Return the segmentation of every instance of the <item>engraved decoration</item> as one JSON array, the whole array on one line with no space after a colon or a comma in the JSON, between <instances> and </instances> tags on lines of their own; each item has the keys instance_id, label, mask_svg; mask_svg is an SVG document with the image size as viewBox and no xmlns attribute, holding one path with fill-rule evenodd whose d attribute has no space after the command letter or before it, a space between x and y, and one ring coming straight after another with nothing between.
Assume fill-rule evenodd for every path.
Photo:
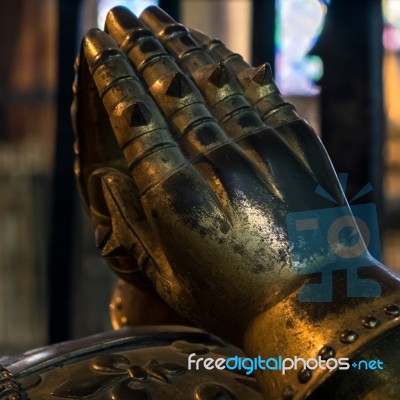
<instances>
[{"instance_id":1,"label":"engraved decoration","mask_svg":"<svg viewBox=\"0 0 400 400\"><path fill-rule=\"evenodd\" d=\"M51 346L30 354L8 367L12 370L18 370L14 375L15 388L19 388L16 399L47 400L81 399L112 400L134 399L139 400L164 399L185 400L192 399L201 400L234 399L259 400L263 398L259 392L255 379L239 371L195 369L188 369L188 355L196 352L196 357L226 358L244 354L240 350L196 329L170 326L162 328L150 328L135 335L137 330L131 328L62 344ZM0 400L10 399L2 395Z\"/></svg>"}]
</instances>

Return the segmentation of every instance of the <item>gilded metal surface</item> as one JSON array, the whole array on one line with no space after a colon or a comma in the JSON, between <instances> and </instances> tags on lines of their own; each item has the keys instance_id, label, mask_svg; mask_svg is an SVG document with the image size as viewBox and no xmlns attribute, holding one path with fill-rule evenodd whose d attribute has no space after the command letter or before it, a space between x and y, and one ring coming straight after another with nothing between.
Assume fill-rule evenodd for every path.
<instances>
[{"instance_id":1,"label":"gilded metal surface","mask_svg":"<svg viewBox=\"0 0 400 400\"><path fill-rule=\"evenodd\" d=\"M317 185L323 186L338 206L349 207L325 149L313 130L280 95L267 64L254 69L221 43L195 31L190 32L156 7L150 7L138 18L121 6L109 11L104 32L94 28L84 36L81 52L75 107L75 121L79 151L76 173L96 231L96 241L111 266L121 278L151 293L151 285L164 301L181 316L244 348L248 356L283 357L355 357L363 352L384 352L382 336L399 325L399 278L365 252L359 279L372 279L380 284L383 296L376 298L348 298L343 277L338 278L332 303L307 303L298 301L298 291L315 277L293 274L286 220L292 212L330 208L332 203L315 192ZM321 391L321 385L331 381L329 370L295 370L283 375L278 371L257 372L266 398L301 399ZM148 374L148 366L140 365L142 375ZM113 313L116 319L125 316Z\"/></svg>"},{"instance_id":2,"label":"gilded metal surface","mask_svg":"<svg viewBox=\"0 0 400 400\"><path fill-rule=\"evenodd\" d=\"M398 317L389 316L385 310L387 306L400 303L400 294L397 289L389 284L385 289L386 294L378 298L368 299L348 298L344 301L338 301L330 303L304 303L298 301L296 292L255 319L247 331L245 349L250 354L261 354L276 357L280 355L284 358L298 356L306 359L324 357L329 353L329 358L368 358L368 353L374 354L376 360L384 357L378 345L374 345L375 341L399 325ZM335 371L323 370L319 368L302 375L298 370L289 370L283 377L281 371L266 371L258 376L261 383L268 388L271 398L281 398L283 388L290 385L294 390L294 399L306 398L328 378ZM379 379L385 381L394 373L393 366L385 364L385 370L373 373L380 375ZM356 389L351 387L351 375L360 373L352 370L341 371L341 376L348 374L347 383L350 397L342 397L351 399L350 393ZM400 359L397 349L393 345L391 358ZM391 378L392 386L387 385L391 390L400 384L399 380ZM384 399L395 399L388 390ZM397 328L396 340L392 344L397 343L400 332ZM269 334L264 334L267 326ZM346 293L342 293L342 300ZM356 397L361 399L365 397Z\"/></svg>"},{"instance_id":3,"label":"gilded metal surface","mask_svg":"<svg viewBox=\"0 0 400 400\"><path fill-rule=\"evenodd\" d=\"M132 285L120 279L115 287L110 305L110 312L112 325L115 330L126 326L139 326L150 325L171 324L188 325L188 322L178 315L170 308L167 306L159 296L145 289L141 288L136 285Z\"/></svg>"},{"instance_id":4,"label":"gilded metal surface","mask_svg":"<svg viewBox=\"0 0 400 400\"><path fill-rule=\"evenodd\" d=\"M302 284L303 278L292 274L286 229L287 212L330 206L328 201L313 193L317 182L329 188L338 203L343 203L342 192L329 160L316 134L307 126L307 137L303 141L308 150L324 161L317 170L280 134L263 124L249 105L225 67L206 65L206 82L202 93L210 92L209 100L215 105L209 111L199 90L141 21L122 8L115 8L108 16L106 28L123 45L136 69L131 66L113 38L100 30L92 30L85 36L82 51L110 118L111 125L132 173L131 188L137 187L139 194L123 193L129 182L128 176L104 178L113 199L120 204L115 212L124 215L115 217L117 226L111 237L118 235L127 243L135 236L145 251L147 262L138 269L152 280L157 291L165 301L181 315L237 343L241 343L245 327L259 314L280 301ZM179 33L180 43L186 43L187 31L175 23L170 29L166 27L162 32ZM147 94L139 79L143 79L152 97ZM147 14L153 13L158 22L157 9L148 9ZM298 130L287 123L287 131ZM220 124L211 113L221 116ZM223 129L229 125L237 129Z\"/></svg>"},{"instance_id":5,"label":"gilded metal surface","mask_svg":"<svg viewBox=\"0 0 400 400\"><path fill-rule=\"evenodd\" d=\"M261 400L262 396L259 392L254 378L226 370L217 370L213 372L203 368L198 370L188 369L187 361L189 353L214 358L226 358L242 354L240 350L201 330L192 328L173 326L159 328L135 328L123 329L43 348L29 352L16 360L12 360L5 368L0 369L0 400L23 399L37 400L50 399L58 400L69 399L117 400L138 399L212 400L219 399L234 400L238 399Z\"/></svg>"},{"instance_id":6,"label":"gilded metal surface","mask_svg":"<svg viewBox=\"0 0 400 400\"><path fill-rule=\"evenodd\" d=\"M384 371L377 369L373 370L359 369L354 369L351 374L346 371L339 371L336 373L322 385L316 389L314 393L310 396L310 400L318 400L322 398L326 400L344 399L395 400L399 398L400 394L400 378L398 372L399 358L398 351L400 344L400 330L391 332L374 346L370 347L351 361L359 363L362 360L370 361L380 359L384 366Z\"/></svg>"},{"instance_id":7,"label":"gilded metal surface","mask_svg":"<svg viewBox=\"0 0 400 400\"><path fill-rule=\"evenodd\" d=\"M12 374L4 365L0 364L0 399L4 400L8 399L9 400L18 400L22 399L22 390Z\"/></svg>"}]
</instances>

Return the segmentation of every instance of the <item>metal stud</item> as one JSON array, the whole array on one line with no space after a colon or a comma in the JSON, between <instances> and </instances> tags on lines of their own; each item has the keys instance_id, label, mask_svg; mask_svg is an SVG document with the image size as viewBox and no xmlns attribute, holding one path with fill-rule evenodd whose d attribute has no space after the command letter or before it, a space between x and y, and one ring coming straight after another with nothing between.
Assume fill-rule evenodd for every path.
<instances>
[{"instance_id":1,"label":"metal stud","mask_svg":"<svg viewBox=\"0 0 400 400\"><path fill-rule=\"evenodd\" d=\"M306 368L303 368L299 370L298 375L298 379L300 383L306 383L311 379L312 375L312 371Z\"/></svg>"},{"instance_id":2,"label":"metal stud","mask_svg":"<svg viewBox=\"0 0 400 400\"><path fill-rule=\"evenodd\" d=\"M377 318L371 315L370 315L363 318L362 321L363 326L370 329L377 328L375 327L379 326L380 322Z\"/></svg>"},{"instance_id":3,"label":"metal stud","mask_svg":"<svg viewBox=\"0 0 400 400\"><path fill-rule=\"evenodd\" d=\"M320 350L318 354L321 358L323 360L327 360L331 358L334 358L336 354L336 352L334 348L328 345L324 345Z\"/></svg>"},{"instance_id":4,"label":"metal stud","mask_svg":"<svg viewBox=\"0 0 400 400\"><path fill-rule=\"evenodd\" d=\"M271 68L269 63L266 63L257 68L252 78L252 80L261 86L268 84L272 82L272 73Z\"/></svg>"},{"instance_id":5,"label":"metal stud","mask_svg":"<svg viewBox=\"0 0 400 400\"><path fill-rule=\"evenodd\" d=\"M342 331L340 335L340 341L345 344L350 344L355 342L358 338L358 334L354 331L350 329L346 329Z\"/></svg>"},{"instance_id":6,"label":"metal stud","mask_svg":"<svg viewBox=\"0 0 400 400\"><path fill-rule=\"evenodd\" d=\"M229 82L229 73L224 63L220 62L222 63L217 64L215 68L210 75L208 79L212 83L216 86L216 87L221 88Z\"/></svg>"},{"instance_id":7,"label":"metal stud","mask_svg":"<svg viewBox=\"0 0 400 400\"><path fill-rule=\"evenodd\" d=\"M167 90L166 93L169 96L178 98L182 98L189 94L192 90L186 77L180 72L176 72L173 77Z\"/></svg>"},{"instance_id":8,"label":"metal stud","mask_svg":"<svg viewBox=\"0 0 400 400\"><path fill-rule=\"evenodd\" d=\"M392 316L392 317L396 317L400 315L400 307L396 304L391 304L387 306L386 305L385 310L384 308L386 314Z\"/></svg>"}]
</instances>

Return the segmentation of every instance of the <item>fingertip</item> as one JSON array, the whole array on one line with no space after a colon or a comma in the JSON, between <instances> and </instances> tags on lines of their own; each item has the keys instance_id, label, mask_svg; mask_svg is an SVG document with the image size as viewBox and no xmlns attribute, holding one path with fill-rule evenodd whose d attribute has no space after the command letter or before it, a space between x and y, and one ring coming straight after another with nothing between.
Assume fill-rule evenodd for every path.
<instances>
[{"instance_id":1,"label":"fingertip","mask_svg":"<svg viewBox=\"0 0 400 400\"><path fill-rule=\"evenodd\" d=\"M155 6L148 6L140 15L140 19L157 35L162 35L165 30L171 27L179 27L186 30L184 27L175 20L168 14L160 8Z\"/></svg>"},{"instance_id":2,"label":"fingertip","mask_svg":"<svg viewBox=\"0 0 400 400\"><path fill-rule=\"evenodd\" d=\"M136 16L131 10L124 6L119 6L112 7L108 12L106 18L106 23L107 21L108 20L112 20L113 18L117 18L120 20L120 24L122 24L126 23L126 27L129 28L130 22L131 17L137 18Z\"/></svg>"},{"instance_id":3,"label":"fingertip","mask_svg":"<svg viewBox=\"0 0 400 400\"><path fill-rule=\"evenodd\" d=\"M130 50L140 39L153 36L153 34L147 26L134 14L124 7L116 7L110 11L106 19L106 30L116 41L120 47L125 53L129 53Z\"/></svg>"},{"instance_id":4,"label":"fingertip","mask_svg":"<svg viewBox=\"0 0 400 400\"><path fill-rule=\"evenodd\" d=\"M92 28L84 35L82 46L85 57L88 63L89 69L92 73L95 68L99 58L100 58L101 54L108 50L109 51L114 51L118 49L118 46L114 39L111 36L97 28Z\"/></svg>"},{"instance_id":5,"label":"fingertip","mask_svg":"<svg viewBox=\"0 0 400 400\"><path fill-rule=\"evenodd\" d=\"M115 25L118 25L126 28L127 23L126 18L127 20L126 16L132 14L130 10L123 6L116 6L109 10L106 16L104 30L107 33L112 34L113 29Z\"/></svg>"},{"instance_id":6,"label":"fingertip","mask_svg":"<svg viewBox=\"0 0 400 400\"><path fill-rule=\"evenodd\" d=\"M157 11L155 10L160 9L162 12L162 9L161 8L155 5L150 5L146 7L145 7L141 14L141 15L145 12L149 11L150 12Z\"/></svg>"},{"instance_id":7,"label":"fingertip","mask_svg":"<svg viewBox=\"0 0 400 400\"><path fill-rule=\"evenodd\" d=\"M159 7L152 5L145 8L140 15L140 19L144 20L147 18L152 18L156 19L161 23L169 24L174 23L176 23L176 20L172 18L169 14Z\"/></svg>"},{"instance_id":8,"label":"fingertip","mask_svg":"<svg viewBox=\"0 0 400 400\"><path fill-rule=\"evenodd\" d=\"M108 13L106 18L105 27L105 31L111 35L115 39L120 47L126 39L127 35L130 31L139 29L143 29L143 26L137 17L130 10L122 6L118 6L111 9Z\"/></svg>"}]
</instances>

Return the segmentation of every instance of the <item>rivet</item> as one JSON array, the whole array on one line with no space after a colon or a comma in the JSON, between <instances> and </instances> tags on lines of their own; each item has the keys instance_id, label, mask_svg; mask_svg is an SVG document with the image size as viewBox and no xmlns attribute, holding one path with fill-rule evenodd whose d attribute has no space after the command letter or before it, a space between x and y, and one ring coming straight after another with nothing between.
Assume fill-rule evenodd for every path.
<instances>
[{"instance_id":1,"label":"rivet","mask_svg":"<svg viewBox=\"0 0 400 400\"><path fill-rule=\"evenodd\" d=\"M11 376L9 372L5 371L1 371L3 372L0 372L0 380L6 379L11 377L9 376Z\"/></svg>"},{"instance_id":2,"label":"rivet","mask_svg":"<svg viewBox=\"0 0 400 400\"><path fill-rule=\"evenodd\" d=\"M385 312L386 314L391 316L396 317L400 315L400 307L396 304L391 304L385 307Z\"/></svg>"},{"instance_id":3,"label":"rivet","mask_svg":"<svg viewBox=\"0 0 400 400\"><path fill-rule=\"evenodd\" d=\"M122 325L126 325L127 323L127 317L125 316L121 316L120 321L120 322Z\"/></svg>"},{"instance_id":4,"label":"rivet","mask_svg":"<svg viewBox=\"0 0 400 400\"><path fill-rule=\"evenodd\" d=\"M15 384L14 384L11 382L7 382L7 384L6 382L4 386L3 386L5 390L3 391L11 391L15 389L16 388Z\"/></svg>"},{"instance_id":5,"label":"rivet","mask_svg":"<svg viewBox=\"0 0 400 400\"><path fill-rule=\"evenodd\" d=\"M285 400L292 400L294 398L295 392L291 385L289 385L285 387L282 394L282 399Z\"/></svg>"},{"instance_id":6,"label":"rivet","mask_svg":"<svg viewBox=\"0 0 400 400\"><path fill-rule=\"evenodd\" d=\"M380 322L377 318L371 315L370 315L363 318L362 321L363 326L370 329L377 328L375 327L379 326Z\"/></svg>"},{"instance_id":7,"label":"rivet","mask_svg":"<svg viewBox=\"0 0 400 400\"><path fill-rule=\"evenodd\" d=\"M350 329L346 329L342 331L340 335L340 341L345 344L350 344L354 342L358 339L358 334L354 331Z\"/></svg>"},{"instance_id":8,"label":"rivet","mask_svg":"<svg viewBox=\"0 0 400 400\"><path fill-rule=\"evenodd\" d=\"M335 349L333 347L326 345L325 345L320 349L319 353L318 353L322 360L327 360L335 357L336 353Z\"/></svg>"},{"instance_id":9,"label":"rivet","mask_svg":"<svg viewBox=\"0 0 400 400\"><path fill-rule=\"evenodd\" d=\"M311 379L312 375L312 371L306 368L303 368L299 370L298 375L298 379L300 383L306 383Z\"/></svg>"}]
</instances>

